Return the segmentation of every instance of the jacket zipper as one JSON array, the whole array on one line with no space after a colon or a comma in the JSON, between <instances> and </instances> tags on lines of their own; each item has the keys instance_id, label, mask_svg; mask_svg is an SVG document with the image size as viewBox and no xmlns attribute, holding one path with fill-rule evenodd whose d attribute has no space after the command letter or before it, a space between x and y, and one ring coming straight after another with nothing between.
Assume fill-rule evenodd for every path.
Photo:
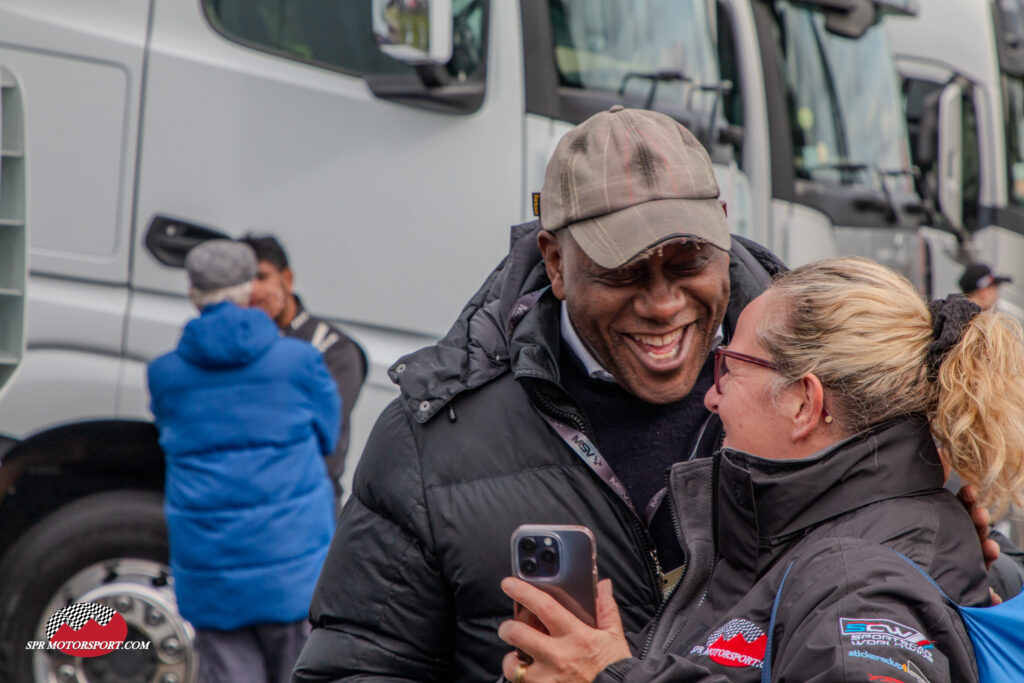
<instances>
[{"instance_id":1,"label":"jacket zipper","mask_svg":"<svg viewBox=\"0 0 1024 683\"><path fill-rule=\"evenodd\" d=\"M652 626L646 637L639 658L644 659L648 653L668 605L675 594L690 568L691 553L683 547L685 567L683 574L660 605L652 622ZM716 512L718 468L712 467L711 489L713 557L717 556L717 534L718 516ZM684 536L680 527L678 513L670 488L671 480L671 472L666 475L667 498L669 502L670 510L677 538ZM714 573L715 564L713 564L705 583L703 592L698 607L706 599ZM684 626L680 626L670 635L663 648L663 653L678 636ZM707 422L702 428L689 460L694 459L704 433Z\"/></svg>"},{"instance_id":2,"label":"jacket zipper","mask_svg":"<svg viewBox=\"0 0 1024 683\"><path fill-rule=\"evenodd\" d=\"M649 534L643 525L635 509L627 505L634 534L646 559L645 563L651 584L659 598L662 596L663 573L655 548L648 538ZM551 399L544 394L542 389L531 381L525 384L528 394L533 398L536 405L549 415L572 425L588 438L592 437L588 425L583 417L575 413L561 409L555 405Z\"/></svg>"},{"instance_id":3,"label":"jacket zipper","mask_svg":"<svg viewBox=\"0 0 1024 683\"><path fill-rule=\"evenodd\" d=\"M643 646L639 655L639 659L644 659L648 652L668 605L678 589L690 567L690 552L683 547L684 561L684 569L683 574L660 603L652 622L651 628L647 635ZM670 489L666 495L669 501L670 510L677 539L683 535L680 527L673 498ZM669 471L666 475L666 487L670 486L671 475Z\"/></svg>"},{"instance_id":4,"label":"jacket zipper","mask_svg":"<svg viewBox=\"0 0 1024 683\"><path fill-rule=\"evenodd\" d=\"M528 392L545 412L557 419L570 423L581 432L588 437L592 436L590 432L589 427L583 417L575 413L561 409L554 404L533 381L526 383Z\"/></svg>"}]
</instances>

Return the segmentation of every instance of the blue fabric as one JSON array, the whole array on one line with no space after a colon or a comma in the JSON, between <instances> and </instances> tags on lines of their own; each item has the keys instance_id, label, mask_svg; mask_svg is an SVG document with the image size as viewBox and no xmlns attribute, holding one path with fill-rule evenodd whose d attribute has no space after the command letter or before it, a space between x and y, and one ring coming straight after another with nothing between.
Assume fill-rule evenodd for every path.
<instances>
[{"instance_id":1,"label":"blue fabric","mask_svg":"<svg viewBox=\"0 0 1024 683\"><path fill-rule=\"evenodd\" d=\"M1019 594L1003 603L986 608L958 606L958 610L966 626L975 654L981 683L1018 683L1024 680L1024 594Z\"/></svg>"},{"instance_id":2,"label":"blue fabric","mask_svg":"<svg viewBox=\"0 0 1024 683\"><path fill-rule=\"evenodd\" d=\"M198 628L229 630L255 624L292 622L304 619L334 528L334 500L323 457L333 451L340 427L340 397L320 353L305 341L281 337L274 323L263 311L222 303L206 307L200 316L187 324L176 350L153 361L148 369L151 403L166 461L165 507L176 596L180 613Z\"/></svg>"},{"instance_id":3,"label":"blue fabric","mask_svg":"<svg viewBox=\"0 0 1024 683\"><path fill-rule=\"evenodd\" d=\"M932 578L913 561L897 551L892 551L913 566L939 591L949 604L957 610L966 627L973 648L979 675L979 683L1019 683L1024 680L1024 594L1019 594L1000 604L987 607L974 607L960 606L950 599Z\"/></svg>"},{"instance_id":4,"label":"blue fabric","mask_svg":"<svg viewBox=\"0 0 1024 683\"><path fill-rule=\"evenodd\" d=\"M765 652L762 665L761 683L771 683L771 678L772 654L775 626L777 613L782 593L786 580L796 561L795 558L788 566L783 575L776 593L773 603L771 611Z\"/></svg>"}]
</instances>

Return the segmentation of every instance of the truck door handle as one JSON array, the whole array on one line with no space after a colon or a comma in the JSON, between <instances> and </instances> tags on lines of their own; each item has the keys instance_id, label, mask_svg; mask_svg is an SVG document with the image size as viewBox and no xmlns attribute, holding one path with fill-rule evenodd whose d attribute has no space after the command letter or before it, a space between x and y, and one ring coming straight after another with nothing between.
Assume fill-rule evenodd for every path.
<instances>
[{"instance_id":1,"label":"truck door handle","mask_svg":"<svg viewBox=\"0 0 1024 683\"><path fill-rule=\"evenodd\" d=\"M202 242L212 239L231 239L227 235L215 229L189 222L158 215L151 220L147 229L144 241L146 248L160 263L173 267L183 267L186 256L190 249Z\"/></svg>"}]
</instances>

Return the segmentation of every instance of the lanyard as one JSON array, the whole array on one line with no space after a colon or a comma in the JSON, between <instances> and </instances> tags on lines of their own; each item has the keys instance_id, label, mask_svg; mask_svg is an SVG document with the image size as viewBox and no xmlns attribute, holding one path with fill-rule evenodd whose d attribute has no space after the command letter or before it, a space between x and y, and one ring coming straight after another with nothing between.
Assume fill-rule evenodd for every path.
<instances>
[{"instance_id":1,"label":"lanyard","mask_svg":"<svg viewBox=\"0 0 1024 683\"><path fill-rule=\"evenodd\" d=\"M635 512L635 508L625 487L607 462L600 454L596 447L584 433L553 418L542 411L538 411L542 416L570 448L574 450L603 481L610 486L629 508Z\"/></svg>"},{"instance_id":2,"label":"lanyard","mask_svg":"<svg viewBox=\"0 0 1024 683\"><path fill-rule=\"evenodd\" d=\"M638 513L625 487L590 439L580 431L553 418L542 410L537 410L541 415L570 448L574 450L587 464L619 497L630 509ZM545 287L539 290L525 294L516 301L508 318L507 327L510 333L550 287ZM664 487L654 495L645 508L643 519L645 525L649 528L655 514L668 492Z\"/></svg>"}]
</instances>

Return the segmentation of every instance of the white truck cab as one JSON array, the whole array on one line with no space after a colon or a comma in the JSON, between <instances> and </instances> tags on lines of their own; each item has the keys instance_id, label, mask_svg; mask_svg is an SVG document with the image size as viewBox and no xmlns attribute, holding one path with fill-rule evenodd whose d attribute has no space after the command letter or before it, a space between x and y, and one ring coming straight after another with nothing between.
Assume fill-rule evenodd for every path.
<instances>
[{"instance_id":1,"label":"white truck cab","mask_svg":"<svg viewBox=\"0 0 1024 683\"><path fill-rule=\"evenodd\" d=\"M754 235L792 267L822 257L855 254L871 257L902 272L926 295L945 286L937 264L948 264L958 257L956 238L948 231L934 230L933 217L914 186L908 138L897 75L883 26L898 16L911 23L918 4L901 0L814 0L808 1L718 0L717 27L722 77L743 84L727 95L725 108L728 121L743 131L737 152L740 168L750 177L756 207L770 201L771 213L766 233Z\"/></svg>"},{"instance_id":2,"label":"white truck cab","mask_svg":"<svg viewBox=\"0 0 1024 683\"><path fill-rule=\"evenodd\" d=\"M1001 286L1000 308L1024 319L1024 7L1019 0L926 0L915 20L892 19L887 28L907 98L907 113L915 138L913 163L922 169L923 190L934 198L951 226L965 233L968 256L989 263L998 272L1013 276L1014 282ZM947 292L960 291L952 284Z\"/></svg>"},{"instance_id":3,"label":"white truck cab","mask_svg":"<svg viewBox=\"0 0 1024 683\"><path fill-rule=\"evenodd\" d=\"M0 159L0 381L8 379L0 414L0 679L23 681L188 683L196 673L191 628L176 612L162 516L163 461L147 406L145 364L173 347L191 311L182 264L186 251L204 238L276 232L288 251L306 307L335 321L361 344L370 358L370 373L353 417L348 477L376 416L397 394L385 371L395 359L440 337L477 286L506 252L510 224L533 218L529 193L540 190L547 159L561 136L578 122L615 104L658 109L685 123L709 149L734 232L763 242L792 264L848 252L873 256L903 270L926 292L930 285L920 199L910 181L906 129L891 61L878 25L885 14L912 11L906 0L416 0L0 0ZM85 659L26 649L58 609L80 601L108 603L125 617L133 638L153 647ZM31 265L25 301L25 245Z\"/></svg>"},{"instance_id":4,"label":"white truck cab","mask_svg":"<svg viewBox=\"0 0 1024 683\"><path fill-rule=\"evenodd\" d=\"M21 326L8 326L0 337L0 376L21 362L0 403L0 428L5 450L0 471L0 678L21 681L190 681L196 668L190 628L175 611L161 507L163 464L147 405L145 364L174 346L184 322L195 314L184 297L183 256L199 240L254 231L276 232L288 250L305 305L336 321L364 347L371 362L369 377L353 416L353 462L382 407L397 394L385 371L394 359L440 337L478 284L506 252L511 224L532 218L529 195L540 187L547 158L561 135L577 122L616 103L659 108L687 123L712 151L734 230L750 235L765 210L753 211L748 184L715 133L724 125L711 2L657 0L536 2L436 1L451 17L450 59L442 65L404 63L387 55L374 40L372 3L271 0L3 0L0 4L0 72L3 76L3 161L0 191L0 251L5 257L0 306L22 307L26 231L31 265L23 358ZM69 602L104 602L123 614L134 637L154 644L148 652L121 651L88 660L24 648L40 638L49 616ZM3 321L23 319L5 307Z\"/></svg>"}]
</instances>

